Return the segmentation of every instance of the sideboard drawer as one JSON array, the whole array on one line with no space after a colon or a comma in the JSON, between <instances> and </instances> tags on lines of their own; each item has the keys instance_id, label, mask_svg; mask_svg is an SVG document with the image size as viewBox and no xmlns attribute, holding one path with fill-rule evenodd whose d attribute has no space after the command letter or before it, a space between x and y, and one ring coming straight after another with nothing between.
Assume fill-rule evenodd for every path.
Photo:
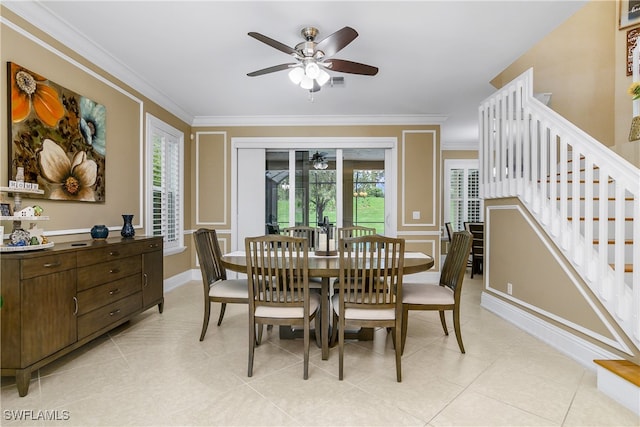
<instances>
[{"instance_id":1,"label":"sideboard drawer","mask_svg":"<svg viewBox=\"0 0 640 427\"><path fill-rule=\"evenodd\" d=\"M134 242L131 244L127 244L105 245L104 247L92 248L91 250L81 251L77 252L77 261L79 266L84 266L107 262L112 260L125 258L140 253L140 250L138 246L139 242Z\"/></svg>"},{"instance_id":2,"label":"sideboard drawer","mask_svg":"<svg viewBox=\"0 0 640 427\"><path fill-rule=\"evenodd\" d=\"M141 274L135 274L135 275L103 284L77 293L78 305L78 314L83 315L93 310L121 299L137 292L141 290Z\"/></svg>"},{"instance_id":3,"label":"sideboard drawer","mask_svg":"<svg viewBox=\"0 0 640 427\"><path fill-rule=\"evenodd\" d=\"M78 339L82 339L137 311L141 310L142 306L142 293L139 292L126 298L122 299L78 317Z\"/></svg>"},{"instance_id":4,"label":"sideboard drawer","mask_svg":"<svg viewBox=\"0 0 640 427\"><path fill-rule=\"evenodd\" d=\"M79 267L77 277L77 290L80 291L105 283L139 273L142 269L141 255L139 254L126 258L103 263L95 265Z\"/></svg>"},{"instance_id":5,"label":"sideboard drawer","mask_svg":"<svg viewBox=\"0 0 640 427\"><path fill-rule=\"evenodd\" d=\"M75 254L55 254L29 258L22 260L22 279L26 279L67 270L72 269L76 267L76 258Z\"/></svg>"}]
</instances>

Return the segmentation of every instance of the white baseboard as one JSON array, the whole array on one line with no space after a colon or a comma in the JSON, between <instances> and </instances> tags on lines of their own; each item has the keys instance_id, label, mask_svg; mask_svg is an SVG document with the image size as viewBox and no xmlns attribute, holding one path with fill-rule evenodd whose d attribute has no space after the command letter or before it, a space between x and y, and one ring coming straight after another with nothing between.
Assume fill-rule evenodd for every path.
<instances>
[{"instance_id":1,"label":"white baseboard","mask_svg":"<svg viewBox=\"0 0 640 427\"><path fill-rule=\"evenodd\" d=\"M481 306L506 320L575 360L591 371L596 372L596 365L593 361L597 359L621 359L617 355L552 324L539 317L533 315L484 291L481 296Z\"/></svg>"},{"instance_id":2,"label":"white baseboard","mask_svg":"<svg viewBox=\"0 0 640 427\"><path fill-rule=\"evenodd\" d=\"M177 288L182 285L189 281L194 280L201 280L200 271L197 269L198 274L197 278L193 278L193 271L197 271L195 270L188 270L164 280L163 285L164 292L167 292Z\"/></svg>"}]
</instances>

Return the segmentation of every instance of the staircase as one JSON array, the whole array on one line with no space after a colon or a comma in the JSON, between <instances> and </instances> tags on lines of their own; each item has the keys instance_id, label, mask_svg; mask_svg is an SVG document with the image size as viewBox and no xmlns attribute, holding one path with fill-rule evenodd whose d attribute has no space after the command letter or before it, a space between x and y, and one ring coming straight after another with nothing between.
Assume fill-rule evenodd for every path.
<instances>
[{"instance_id":1,"label":"staircase","mask_svg":"<svg viewBox=\"0 0 640 427\"><path fill-rule=\"evenodd\" d=\"M530 212L636 346L640 346L640 171L635 167L533 97L533 71L531 68L481 104L479 109L480 139L479 159L481 196L486 199L510 197L517 197Z\"/></svg>"}]
</instances>

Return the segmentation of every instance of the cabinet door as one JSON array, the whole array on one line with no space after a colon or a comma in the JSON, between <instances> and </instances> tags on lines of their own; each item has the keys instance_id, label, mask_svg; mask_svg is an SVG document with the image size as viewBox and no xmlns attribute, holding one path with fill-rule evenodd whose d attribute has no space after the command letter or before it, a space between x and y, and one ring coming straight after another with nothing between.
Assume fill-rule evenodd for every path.
<instances>
[{"instance_id":1,"label":"cabinet door","mask_svg":"<svg viewBox=\"0 0 640 427\"><path fill-rule=\"evenodd\" d=\"M157 250L155 251L147 252L143 254L143 273L142 277L143 281L143 309L146 309L155 304L158 304L161 313L163 309L163 250Z\"/></svg>"},{"instance_id":2,"label":"cabinet door","mask_svg":"<svg viewBox=\"0 0 640 427\"><path fill-rule=\"evenodd\" d=\"M22 303L22 351L23 357L22 366L27 366L77 341L76 300L76 274L74 269L50 274L29 279L22 281L22 290L23 294Z\"/></svg>"}]
</instances>

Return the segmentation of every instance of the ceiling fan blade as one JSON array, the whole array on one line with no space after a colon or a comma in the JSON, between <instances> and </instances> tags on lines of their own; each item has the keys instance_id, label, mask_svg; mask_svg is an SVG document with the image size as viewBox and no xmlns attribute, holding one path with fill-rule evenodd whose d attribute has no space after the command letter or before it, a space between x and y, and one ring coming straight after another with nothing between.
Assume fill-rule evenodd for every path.
<instances>
[{"instance_id":1,"label":"ceiling fan blade","mask_svg":"<svg viewBox=\"0 0 640 427\"><path fill-rule=\"evenodd\" d=\"M326 57L330 57L345 47L355 39L358 35L357 31L352 28L347 26L335 32L316 44L316 50L323 51Z\"/></svg>"},{"instance_id":2,"label":"ceiling fan blade","mask_svg":"<svg viewBox=\"0 0 640 427\"><path fill-rule=\"evenodd\" d=\"M368 65L351 61L338 59L331 59L324 63L320 63L329 69L333 71L341 72L346 73L366 75L375 76L378 72L378 68L373 66Z\"/></svg>"},{"instance_id":3,"label":"ceiling fan blade","mask_svg":"<svg viewBox=\"0 0 640 427\"><path fill-rule=\"evenodd\" d=\"M296 50L286 45L271 38L256 32L249 32L248 35L268 45L285 53L290 54L296 54Z\"/></svg>"},{"instance_id":4,"label":"ceiling fan blade","mask_svg":"<svg viewBox=\"0 0 640 427\"><path fill-rule=\"evenodd\" d=\"M251 77L258 76L270 73L284 70L288 69L292 66L298 65L295 63L285 63L287 64L282 64L266 68L249 73L246 75Z\"/></svg>"}]
</instances>

